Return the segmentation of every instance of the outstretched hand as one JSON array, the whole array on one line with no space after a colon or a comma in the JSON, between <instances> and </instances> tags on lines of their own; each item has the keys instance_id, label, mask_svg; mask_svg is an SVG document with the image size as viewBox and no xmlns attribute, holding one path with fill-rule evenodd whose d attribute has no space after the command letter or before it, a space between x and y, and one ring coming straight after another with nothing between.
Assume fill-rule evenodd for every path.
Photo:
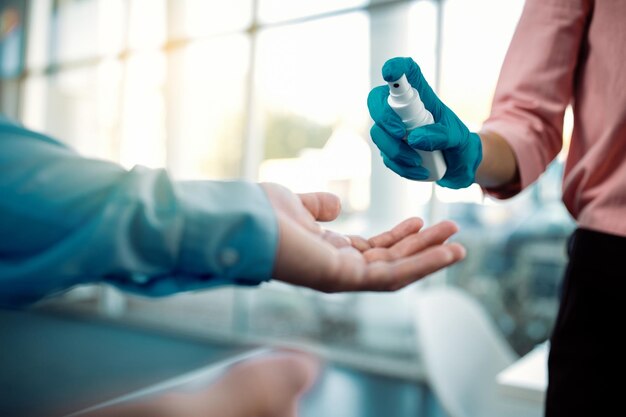
<instances>
[{"instance_id":1,"label":"outstretched hand","mask_svg":"<svg viewBox=\"0 0 626 417\"><path fill-rule=\"evenodd\" d=\"M388 231L368 239L360 236L346 236L323 230L317 222L334 220L341 211L339 199L334 195L327 193L294 194L278 184L265 183L261 184L276 212L279 228L279 240L273 275L275 279L329 293L349 291L396 291L436 271L462 260L465 255L465 249L457 243L446 243L447 239L459 230L453 222L445 221L424 230L422 220L418 218L407 219Z\"/></svg>"}]
</instances>

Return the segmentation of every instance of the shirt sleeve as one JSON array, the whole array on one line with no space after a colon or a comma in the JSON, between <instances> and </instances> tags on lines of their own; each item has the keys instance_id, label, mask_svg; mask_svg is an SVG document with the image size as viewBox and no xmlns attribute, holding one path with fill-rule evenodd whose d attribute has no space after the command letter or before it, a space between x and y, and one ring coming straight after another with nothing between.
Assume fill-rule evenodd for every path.
<instances>
[{"instance_id":1,"label":"shirt sleeve","mask_svg":"<svg viewBox=\"0 0 626 417\"><path fill-rule=\"evenodd\" d=\"M558 154L562 147L563 135L563 119L565 110L572 98L575 77L590 8L589 0L527 0L500 73L490 116L483 126L483 130L499 134L511 145L516 158L520 175L520 182L500 188L486 190L491 194L500 198L511 197L535 181Z\"/></svg>"},{"instance_id":2,"label":"shirt sleeve","mask_svg":"<svg viewBox=\"0 0 626 417\"><path fill-rule=\"evenodd\" d=\"M256 184L238 181L230 182L206 181L184 182L172 181L164 170L139 167L129 170L110 162L85 158L53 139L0 119L0 304L13 306L30 303L50 294L84 283L107 282L137 293L156 296L226 284L255 285L271 277L277 242L277 224L273 210L263 190Z\"/></svg>"}]
</instances>

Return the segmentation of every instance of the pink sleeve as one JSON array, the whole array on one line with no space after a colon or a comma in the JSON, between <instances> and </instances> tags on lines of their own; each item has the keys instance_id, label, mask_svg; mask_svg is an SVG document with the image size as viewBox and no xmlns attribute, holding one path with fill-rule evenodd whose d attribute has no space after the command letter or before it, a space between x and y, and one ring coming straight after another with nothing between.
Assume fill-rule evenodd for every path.
<instances>
[{"instance_id":1,"label":"pink sleeve","mask_svg":"<svg viewBox=\"0 0 626 417\"><path fill-rule=\"evenodd\" d=\"M575 72L581 48L581 40L586 29L586 17L589 9L588 0L527 0L502 68L495 94L490 116L483 126L483 130L496 133L505 138L512 148L516 157L520 174L520 182L497 189L486 190L497 198L511 197L536 180L562 148L563 124L564 112L572 97Z\"/></svg>"}]
</instances>

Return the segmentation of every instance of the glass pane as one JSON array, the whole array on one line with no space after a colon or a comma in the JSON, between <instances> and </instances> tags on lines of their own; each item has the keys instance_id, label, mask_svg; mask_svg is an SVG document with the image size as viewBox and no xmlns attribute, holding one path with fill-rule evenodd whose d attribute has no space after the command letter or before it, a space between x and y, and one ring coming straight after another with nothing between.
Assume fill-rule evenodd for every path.
<instances>
[{"instance_id":1,"label":"glass pane","mask_svg":"<svg viewBox=\"0 0 626 417\"><path fill-rule=\"evenodd\" d=\"M319 0L315 1L301 0L259 0L258 13L259 20L263 22L273 22L301 17L314 14L326 13L338 10L366 5L369 0Z\"/></svg>"},{"instance_id":2,"label":"glass pane","mask_svg":"<svg viewBox=\"0 0 626 417\"><path fill-rule=\"evenodd\" d=\"M244 34L193 43L179 51L174 51L170 56L169 68L172 86L169 98L170 104L168 116L170 120L170 156L172 160L170 165L177 177L192 178L231 178L239 176L243 146L243 139L245 123L244 106L247 88L247 77L249 69L249 40Z\"/></svg>"},{"instance_id":3,"label":"glass pane","mask_svg":"<svg viewBox=\"0 0 626 417\"><path fill-rule=\"evenodd\" d=\"M165 44L167 29L167 12L165 0L129 0L130 4L129 48L133 49L157 48Z\"/></svg>"},{"instance_id":4,"label":"glass pane","mask_svg":"<svg viewBox=\"0 0 626 417\"><path fill-rule=\"evenodd\" d=\"M165 106L163 94L165 78L165 56L159 52L148 52L132 55L127 62L124 82L123 101L122 130L120 146L120 162L129 168L137 164L153 167L164 167L166 162L165 123Z\"/></svg>"},{"instance_id":5,"label":"glass pane","mask_svg":"<svg viewBox=\"0 0 626 417\"><path fill-rule=\"evenodd\" d=\"M487 198L483 205L480 191L476 186L469 190L453 190L438 188L436 194L442 203L438 214L455 220L462 229L457 238L469 249L467 260L449 269L448 278L451 283L462 287L479 298L491 313L501 329L518 352L523 353L548 337L558 306L558 287L566 261L565 241L575 225L560 201L560 190L563 166L563 160L558 158L539 181L514 199L502 202ZM460 0L448 0L445 4L441 89L441 98L474 130L479 129L483 120L488 117L500 68L523 6L523 0L504 2L493 0L479 0L471 2Z\"/></svg>"},{"instance_id":6,"label":"glass pane","mask_svg":"<svg viewBox=\"0 0 626 417\"><path fill-rule=\"evenodd\" d=\"M479 0L469 3L462 0L451 0L444 3L444 12L441 78L439 95L442 99L467 125L473 131L479 130L484 120L488 117L501 65L521 12L524 0L516 0L505 3L494 0ZM455 202L478 203L482 201L482 192L477 184L463 190L453 190L441 188L436 189L438 198L445 202ZM499 19L492 19L495 14Z\"/></svg>"},{"instance_id":7,"label":"glass pane","mask_svg":"<svg viewBox=\"0 0 626 417\"><path fill-rule=\"evenodd\" d=\"M18 77L22 71L24 60L24 38L25 32L24 25L26 10L24 3L16 1L6 1L0 4L0 80L14 78Z\"/></svg>"},{"instance_id":8,"label":"glass pane","mask_svg":"<svg viewBox=\"0 0 626 417\"><path fill-rule=\"evenodd\" d=\"M328 190L337 193L342 199L344 210L348 212L367 208L369 199L370 151L367 131L369 120L366 103L369 86L369 63L368 20L366 14L361 12L301 24L267 30L259 35L257 82L265 140L264 161L260 166L260 180L281 182L295 191Z\"/></svg>"},{"instance_id":9,"label":"glass pane","mask_svg":"<svg viewBox=\"0 0 626 417\"><path fill-rule=\"evenodd\" d=\"M200 0L180 0L175 2L177 10L180 10L180 18L174 20L171 35L174 39L181 38L198 37L223 32L242 30L250 25L252 18L252 0L229 0L227 8L222 2Z\"/></svg>"},{"instance_id":10,"label":"glass pane","mask_svg":"<svg viewBox=\"0 0 626 417\"><path fill-rule=\"evenodd\" d=\"M30 4L28 30L28 42L26 62L29 68L40 68L44 67L48 64L49 52L50 17L52 5L52 0L31 0Z\"/></svg>"},{"instance_id":11,"label":"glass pane","mask_svg":"<svg viewBox=\"0 0 626 417\"><path fill-rule=\"evenodd\" d=\"M21 121L25 126L38 131L46 131L47 127L46 123L47 115L47 110L46 106L48 86L48 77L44 76L31 76L24 81L22 95Z\"/></svg>"},{"instance_id":12,"label":"glass pane","mask_svg":"<svg viewBox=\"0 0 626 417\"><path fill-rule=\"evenodd\" d=\"M126 9L124 0L60 0L53 14L53 28L55 39L53 53L55 63L61 63L95 57L107 54L115 54L121 51L124 45L126 30ZM52 46L46 43L45 47Z\"/></svg>"},{"instance_id":13,"label":"glass pane","mask_svg":"<svg viewBox=\"0 0 626 417\"><path fill-rule=\"evenodd\" d=\"M53 15L54 45L53 53L55 62L60 63L94 56L94 47L97 43L97 31L93 29L97 26L97 2L93 0L82 1L74 0L60 0Z\"/></svg>"},{"instance_id":14,"label":"glass pane","mask_svg":"<svg viewBox=\"0 0 626 417\"><path fill-rule=\"evenodd\" d=\"M471 129L477 130L488 116L501 65L523 7L524 0L513 0L505 2L494 0L477 0L470 2L463 0L448 0L444 4L443 44L441 83L440 95L447 105L457 113Z\"/></svg>"},{"instance_id":15,"label":"glass pane","mask_svg":"<svg viewBox=\"0 0 626 417\"><path fill-rule=\"evenodd\" d=\"M126 46L128 27L128 0L98 0L98 42L100 55L113 55L122 51Z\"/></svg>"},{"instance_id":16,"label":"glass pane","mask_svg":"<svg viewBox=\"0 0 626 417\"><path fill-rule=\"evenodd\" d=\"M119 98L116 93L119 91L121 67L116 61L102 63L98 66L64 71L50 77L30 77L25 84L23 109L24 121L29 127L46 132L71 145L85 155L116 160L115 137L118 118Z\"/></svg>"},{"instance_id":17,"label":"glass pane","mask_svg":"<svg viewBox=\"0 0 626 417\"><path fill-rule=\"evenodd\" d=\"M426 78L434 89L436 80L436 53L437 21L437 5L431 1L418 1L411 6L409 14L408 37L408 48L413 59L417 62Z\"/></svg>"}]
</instances>

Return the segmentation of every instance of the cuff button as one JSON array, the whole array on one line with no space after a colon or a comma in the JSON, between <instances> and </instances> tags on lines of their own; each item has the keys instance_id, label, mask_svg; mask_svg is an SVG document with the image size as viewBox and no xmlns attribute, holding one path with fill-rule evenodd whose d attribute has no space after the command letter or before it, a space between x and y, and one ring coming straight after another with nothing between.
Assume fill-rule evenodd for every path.
<instances>
[{"instance_id":1,"label":"cuff button","mask_svg":"<svg viewBox=\"0 0 626 417\"><path fill-rule=\"evenodd\" d=\"M224 267L231 267L235 265L239 260L239 256L238 252L234 249L230 248L226 248L221 251L220 256L220 261Z\"/></svg>"}]
</instances>

